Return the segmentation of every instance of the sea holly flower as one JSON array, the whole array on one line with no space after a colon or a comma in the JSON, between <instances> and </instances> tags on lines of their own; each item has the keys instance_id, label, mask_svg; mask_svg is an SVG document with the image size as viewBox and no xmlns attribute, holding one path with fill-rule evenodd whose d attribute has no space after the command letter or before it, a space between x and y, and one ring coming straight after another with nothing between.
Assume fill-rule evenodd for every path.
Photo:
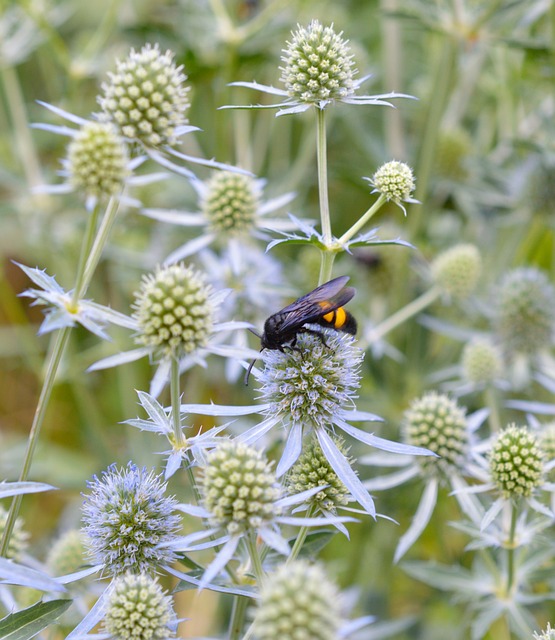
<instances>
[{"instance_id":1,"label":"sea holly flower","mask_svg":"<svg viewBox=\"0 0 555 640\"><path fill-rule=\"evenodd\" d=\"M175 65L172 51L161 52L158 45L145 44L138 53L132 48L126 60L116 60L116 72L108 72L108 80L102 83L103 95L97 97L104 119L114 123L129 140L139 142L148 147L158 147L163 144L175 145L182 129L187 123L186 113L190 105L188 98L189 87L184 84L187 78L183 71L183 67Z\"/></svg>"},{"instance_id":2,"label":"sea holly flower","mask_svg":"<svg viewBox=\"0 0 555 640\"><path fill-rule=\"evenodd\" d=\"M89 300L80 299L74 302L72 290L67 292L56 282L54 277L48 275L45 271L17 264L24 272L40 289L30 288L19 295L34 299L33 305L46 305L45 318L38 332L41 335L65 327L72 327L79 324L92 333L105 340L111 340L105 330L106 325L111 323L128 328L135 328L136 324L132 319L114 310Z\"/></svg>"},{"instance_id":3,"label":"sea holly flower","mask_svg":"<svg viewBox=\"0 0 555 640\"><path fill-rule=\"evenodd\" d=\"M379 476L364 482L364 486L371 491L375 491L394 488L419 476L424 480L424 489L412 523L400 540L395 553L395 563L399 560L418 539L428 524L435 508L440 487L449 484L454 492L466 487L464 476L468 475L471 462L470 447L473 434L479 427L486 416L485 412L479 412L470 417L466 417L466 411L453 399L446 395L431 391L414 400L404 414L403 427L404 439L406 443L415 446L425 447L437 455L437 457L420 457L409 460L397 455L363 456L360 461L364 464L393 466L401 468L397 472L384 476ZM478 502L468 493L456 493L460 506L464 512L476 518L484 514Z\"/></svg>"},{"instance_id":4,"label":"sea holly flower","mask_svg":"<svg viewBox=\"0 0 555 640\"><path fill-rule=\"evenodd\" d=\"M431 265L431 271L434 282L445 294L457 300L463 300L469 297L477 287L482 271L482 260L478 248L471 244L459 244L444 251L435 258Z\"/></svg>"},{"instance_id":5,"label":"sea holly flower","mask_svg":"<svg viewBox=\"0 0 555 640\"><path fill-rule=\"evenodd\" d=\"M391 105L387 100L399 97L412 97L394 92L378 95L357 95L357 91L368 76L356 80L353 57L347 40L342 38L342 32L336 33L332 25L325 27L317 20L313 20L307 27L298 26L298 30L292 33L292 39L284 50L281 81L285 84L285 90L253 82L235 82L230 85L250 88L282 98L281 102L272 105L228 106L220 108L278 108L277 116L303 112L313 107L323 109L335 102L354 104Z\"/></svg>"},{"instance_id":6,"label":"sea holly flower","mask_svg":"<svg viewBox=\"0 0 555 640\"><path fill-rule=\"evenodd\" d=\"M10 539L7 551L6 557L17 561L27 548L30 535L24 528L23 520L21 518L17 518ZM0 506L0 541L3 537L8 516L8 511L4 509L4 507Z\"/></svg>"},{"instance_id":7,"label":"sea holly flower","mask_svg":"<svg viewBox=\"0 0 555 640\"><path fill-rule=\"evenodd\" d=\"M175 637L178 622L173 609L171 596L165 594L157 579L143 573L136 574L128 573L116 578L109 589L108 594L104 619L104 630L115 640L124 640L132 638L138 640L164 640Z\"/></svg>"},{"instance_id":8,"label":"sea holly flower","mask_svg":"<svg viewBox=\"0 0 555 640\"><path fill-rule=\"evenodd\" d=\"M140 346L136 349L102 359L89 367L89 371L102 369L134 361L148 355L159 366L152 381L150 394L157 397L169 378L172 359L179 360L181 372L197 364L204 365L206 354L215 353L228 357L237 357L237 351L219 343L216 334L224 336L228 331L249 326L248 323L233 322L217 323L215 317L227 291L214 291L207 282L204 274L192 267L181 263L157 268L154 273L144 276L139 290L135 295L132 328L136 330L135 341Z\"/></svg>"},{"instance_id":9,"label":"sea holly flower","mask_svg":"<svg viewBox=\"0 0 555 640\"><path fill-rule=\"evenodd\" d=\"M167 485L153 472L129 463L126 468L118 468L114 463L99 477L95 476L88 485L90 492L84 495L83 512L84 531L88 549L94 561L102 565L104 573L117 576L130 572L154 574L161 566L172 563L176 558L174 551L167 544L174 540L181 524L179 516L174 513L177 503L176 499L165 495Z\"/></svg>"},{"instance_id":10,"label":"sea holly flower","mask_svg":"<svg viewBox=\"0 0 555 640\"><path fill-rule=\"evenodd\" d=\"M270 548L285 556L290 553L289 545L280 533L279 525L302 526L320 526L324 524L353 521L353 519L341 517L327 518L287 516L287 511L293 506L300 504L318 490L310 490L294 496L283 496L283 491L277 480L273 465L262 452L235 439L222 442L206 456L206 465L201 468L199 487L201 502L199 506L181 504L179 508L185 513L205 519L211 525L205 531L193 533L169 544L176 551L190 552L214 546L221 545L220 549L205 571L199 584L202 589L207 586L233 558L242 540L251 554L253 545L259 539ZM190 576L166 567L170 573L187 581ZM209 538L210 542L199 542Z\"/></svg>"},{"instance_id":11,"label":"sea holly flower","mask_svg":"<svg viewBox=\"0 0 555 640\"><path fill-rule=\"evenodd\" d=\"M334 439L336 429L366 444L390 452L412 455L434 455L427 449L386 440L352 426L351 421L376 421L382 419L373 414L356 410L354 404L360 383L360 369L364 353L354 345L354 337L331 330L321 330L321 337L310 334L298 334L296 348L283 351L266 349L259 357L265 362L263 371L252 370L259 384L259 392L262 404L249 407L229 407L214 405L181 405L181 411L211 415L244 415L250 413L262 413L263 421L237 436L239 440L249 445L266 436L276 427L285 428L288 432L285 448L276 469L278 478L284 475L294 464L301 454L303 439L313 431L326 458L355 501L369 514L376 518L375 505L346 456L338 447Z\"/></svg>"},{"instance_id":12,"label":"sea holly flower","mask_svg":"<svg viewBox=\"0 0 555 640\"><path fill-rule=\"evenodd\" d=\"M40 104L58 116L78 126L78 128L40 123L35 123L32 127L71 137L67 150L67 156L62 161L62 169L58 173L66 181L60 185L44 186L35 189L39 192L61 194L77 192L84 196L87 210L91 212L100 201L115 196L124 204L137 207L141 203L125 195L126 187L140 186L167 178L165 174L159 172L137 176L132 173L146 161L145 155L130 159L127 144L111 123L101 123L84 119L40 100Z\"/></svg>"},{"instance_id":13,"label":"sea holly flower","mask_svg":"<svg viewBox=\"0 0 555 640\"><path fill-rule=\"evenodd\" d=\"M501 377L503 365L502 357L500 349L490 340L482 338L476 338L465 345L462 353L461 364L463 377L474 387L492 385Z\"/></svg>"},{"instance_id":14,"label":"sea holly flower","mask_svg":"<svg viewBox=\"0 0 555 640\"><path fill-rule=\"evenodd\" d=\"M392 201L402 209L406 217L406 208L400 203L404 202L411 203L418 203L418 200L412 198L412 194L415 188L415 179L411 168L405 163L394 161L389 161L381 166L374 174L372 178L365 178L374 188L372 193L376 192L381 194L388 201Z\"/></svg>"},{"instance_id":15,"label":"sea holly flower","mask_svg":"<svg viewBox=\"0 0 555 640\"><path fill-rule=\"evenodd\" d=\"M546 627L544 631L534 632L533 636L533 640L555 640L555 628L552 628L550 623L548 622Z\"/></svg>"},{"instance_id":16,"label":"sea holly flower","mask_svg":"<svg viewBox=\"0 0 555 640\"><path fill-rule=\"evenodd\" d=\"M164 263L172 264L192 255L215 243L225 246L238 245L244 249L243 240L249 237L267 240L266 231L278 231L290 229L294 226L290 220L267 216L291 202L295 194L291 192L264 202L263 197L265 180L229 171L216 172L206 182L195 178L189 179L199 198L199 211L191 212L148 208L143 210L143 214L162 222L187 227L203 229L202 235L187 242L169 255Z\"/></svg>"}]
</instances>

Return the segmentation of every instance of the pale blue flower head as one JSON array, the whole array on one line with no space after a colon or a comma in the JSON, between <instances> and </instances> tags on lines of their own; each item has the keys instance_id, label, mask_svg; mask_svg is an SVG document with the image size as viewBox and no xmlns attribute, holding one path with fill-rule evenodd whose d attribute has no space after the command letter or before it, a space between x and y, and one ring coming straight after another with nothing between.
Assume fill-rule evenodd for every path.
<instances>
[{"instance_id":1,"label":"pale blue flower head","mask_svg":"<svg viewBox=\"0 0 555 640\"><path fill-rule=\"evenodd\" d=\"M103 564L106 573L116 576L131 571L135 573L154 573L160 566L173 563L176 553L165 545L172 541L180 527L180 516L173 514L178 501L165 495L166 485L161 478L145 468L140 469L131 462L123 469L112 463L99 479L96 475L89 484L90 492L84 496L83 519L88 548L95 562Z\"/></svg>"}]
</instances>

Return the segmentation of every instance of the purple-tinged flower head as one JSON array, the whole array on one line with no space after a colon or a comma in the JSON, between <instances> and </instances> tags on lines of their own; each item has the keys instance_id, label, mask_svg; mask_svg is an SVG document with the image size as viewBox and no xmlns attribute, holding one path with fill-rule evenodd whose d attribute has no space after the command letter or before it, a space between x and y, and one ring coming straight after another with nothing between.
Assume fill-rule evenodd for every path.
<instances>
[{"instance_id":1,"label":"purple-tinged flower head","mask_svg":"<svg viewBox=\"0 0 555 640\"><path fill-rule=\"evenodd\" d=\"M186 113L189 107L188 90L184 83L187 78L181 66L175 66L172 51L161 52L158 45L147 44L137 53L133 48L126 60L116 62L116 71L108 74L108 80L102 84L103 95L97 97L102 110L102 117L116 125L124 137L152 148L167 144L171 146L176 142L179 135L179 128L187 123Z\"/></svg>"},{"instance_id":2,"label":"purple-tinged flower head","mask_svg":"<svg viewBox=\"0 0 555 640\"><path fill-rule=\"evenodd\" d=\"M207 463L204 468L200 488L204 508L211 513L212 526L225 528L229 534L234 535L263 527L279 515L275 502L280 496L280 490L272 465L260 451L236 441L228 441L221 444L207 456Z\"/></svg>"},{"instance_id":3,"label":"purple-tinged flower head","mask_svg":"<svg viewBox=\"0 0 555 640\"><path fill-rule=\"evenodd\" d=\"M175 636L177 622L172 603L172 598L165 594L157 580L149 575L128 573L115 579L108 597L104 622L104 629L116 640L164 640Z\"/></svg>"},{"instance_id":4,"label":"purple-tinged flower head","mask_svg":"<svg viewBox=\"0 0 555 640\"><path fill-rule=\"evenodd\" d=\"M266 350L264 358L264 369L260 377L262 384L260 390L262 399L270 404L269 415L281 416L284 422L300 423L318 428L330 426L342 410L353 408L360 383L360 370L363 357L362 350L354 346L355 339L351 335L331 330L321 332L325 341L312 334L299 334L297 341L297 348L283 351L275 350Z\"/></svg>"},{"instance_id":5,"label":"purple-tinged flower head","mask_svg":"<svg viewBox=\"0 0 555 640\"><path fill-rule=\"evenodd\" d=\"M317 564L311 565L307 560L296 560L280 566L274 573L268 576L262 587L253 622L255 637L259 640L282 640L286 638L304 638L312 640L336 640L339 636L339 631L342 621L340 592L334 583L329 579L321 565Z\"/></svg>"},{"instance_id":6,"label":"purple-tinged flower head","mask_svg":"<svg viewBox=\"0 0 555 640\"><path fill-rule=\"evenodd\" d=\"M282 59L283 63L281 80L285 85L289 97L303 103L319 104L353 96L355 89L353 78L356 72L353 68L354 63L348 42L342 38L342 32L337 35L332 26L324 27L318 20L314 20L306 27L298 26L298 30L292 33L292 39L283 53Z\"/></svg>"},{"instance_id":7,"label":"purple-tinged flower head","mask_svg":"<svg viewBox=\"0 0 555 640\"><path fill-rule=\"evenodd\" d=\"M140 290L136 293L134 307L134 316L139 326L136 342L147 347L151 347L163 357L179 357L192 352L206 345L213 329L214 304L211 299L212 287L207 283L204 275L190 266L186 266L180 263L163 267L158 267L154 274L143 277Z\"/></svg>"},{"instance_id":8,"label":"purple-tinged flower head","mask_svg":"<svg viewBox=\"0 0 555 640\"><path fill-rule=\"evenodd\" d=\"M466 461L469 449L469 432L464 409L459 406L456 401L443 394L432 391L414 400L404 415L404 431L405 441L409 444L427 448L440 457L418 457L418 462L425 476L444 478L454 473L462 471Z\"/></svg>"},{"instance_id":9,"label":"purple-tinged flower head","mask_svg":"<svg viewBox=\"0 0 555 640\"><path fill-rule=\"evenodd\" d=\"M489 455L489 463L492 480L504 499L523 497L528 499L543 482L544 468L544 455L536 435L528 430L528 428L510 424L506 429L500 432L492 446Z\"/></svg>"},{"instance_id":10,"label":"purple-tinged flower head","mask_svg":"<svg viewBox=\"0 0 555 640\"><path fill-rule=\"evenodd\" d=\"M128 166L128 156L125 144L112 123L86 122L75 135L68 147L68 154L64 164L68 174L68 181L77 191L81 192L88 198L100 199L118 195L122 192L126 181L131 175Z\"/></svg>"},{"instance_id":11,"label":"purple-tinged flower head","mask_svg":"<svg viewBox=\"0 0 555 640\"><path fill-rule=\"evenodd\" d=\"M173 540L180 527L180 516L173 514L178 501L165 495L167 486L157 474L144 468L140 469L131 462L124 468L119 468L114 464L88 484L90 492L84 495L83 513L84 531L87 537L87 546L94 561L103 564L105 572L115 576L131 571L137 573L154 573L161 565L173 563L176 553L163 545Z\"/></svg>"}]
</instances>

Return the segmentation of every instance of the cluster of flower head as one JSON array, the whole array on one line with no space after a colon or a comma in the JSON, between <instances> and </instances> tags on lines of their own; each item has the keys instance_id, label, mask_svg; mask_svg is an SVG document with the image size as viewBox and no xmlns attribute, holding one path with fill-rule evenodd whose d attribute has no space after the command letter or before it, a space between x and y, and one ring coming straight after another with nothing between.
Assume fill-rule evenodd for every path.
<instances>
[{"instance_id":1,"label":"cluster of flower head","mask_svg":"<svg viewBox=\"0 0 555 640\"><path fill-rule=\"evenodd\" d=\"M481 256L476 246L471 244L460 244L446 250L436 257L431 266L432 275L435 283L446 293L456 299L462 300L468 297L475 289L479 281L482 271L482 263Z\"/></svg>"},{"instance_id":2,"label":"cluster of flower head","mask_svg":"<svg viewBox=\"0 0 555 640\"><path fill-rule=\"evenodd\" d=\"M424 456L418 457L418 461L425 473L433 475L442 474L449 474L455 471L461 471L466 461L469 445L469 434L464 410L452 399L445 395L432 391L413 401L410 407L404 414L404 433L406 442L412 445L424 447L437 454L440 458Z\"/></svg>"},{"instance_id":3,"label":"cluster of flower head","mask_svg":"<svg viewBox=\"0 0 555 640\"><path fill-rule=\"evenodd\" d=\"M341 38L341 34L336 34L332 27L323 27L317 20L313 20L306 28L299 26L297 31L292 34L293 38L284 51L282 73L281 78L290 97L305 103L319 104L347 97L354 93L353 72L354 63L347 42Z\"/></svg>"},{"instance_id":4,"label":"cluster of flower head","mask_svg":"<svg viewBox=\"0 0 555 640\"><path fill-rule=\"evenodd\" d=\"M344 409L352 404L360 383L360 368L363 356L362 350L354 346L353 336L326 329L322 334L322 339L312 334L300 334L297 339L297 348L283 352L276 350L268 351L265 356L265 368L261 379L262 383L261 393L264 400L271 403L270 415L282 416L286 421L300 422L318 427L326 426Z\"/></svg>"},{"instance_id":5,"label":"cluster of flower head","mask_svg":"<svg viewBox=\"0 0 555 640\"><path fill-rule=\"evenodd\" d=\"M243 174L222 171L214 174L206 184L206 191L202 204L203 212L209 222L211 229L217 233L240 233L249 229L253 226L254 219L259 206L260 193L253 178Z\"/></svg>"},{"instance_id":6,"label":"cluster of flower head","mask_svg":"<svg viewBox=\"0 0 555 640\"><path fill-rule=\"evenodd\" d=\"M462 368L464 377L470 382L488 384L493 382L502 374L502 359L500 350L491 341L484 339L476 339L466 345L463 351L462 358Z\"/></svg>"},{"instance_id":7,"label":"cluster of flower head","mask_svg":"<svg viewBox=\"0 0 555 640\"><path fill-rule=\"evenodd\" d=\"M126 468L118 469L114 463L99 478L95 476L89 484L90 493L84 496L83 512L84 530L87 545L95 562L103 564L106 572L116 576L130 571L137 573L151 573L164 564L171 564L175 559L175 553L164 544L172 540L180 527L180 517L173 513L177 503L174 498L165 496L166 484L153 472L129 463Z\"/></svg>"},{"instance_id":8,"label":"cluster of flower head","mask_svg":"<svg viewBox=\"0 0 555 640\"><path fill-rule=\"evenodd\" d=\"M211 513L213 525L227 529L228 533L235 534L256 529L271 521L277 515L275 503L281 493L271 464L260 451L235 441L229 441L221 444L208 455L201 486L204 507Z\"/></svg>"},{"instance_id":9,"label":"cluster of flower head","mask_svg":"<svg viewBox=\"0 0 555 640\"><path fill-rule=\"evenodd\" d=\"M519 427L512 424L499 434L491 449L489 456L490 471L494 483L505 499L521 497L530 497L536 488L543 482L544 457L539 445L537 437L525 427Z\"/></svg>"},{"instance_id":10,"label":"cluster of flower head","mask_svg":"<svg viewBox=\"0 0 555 640\"><path fill-rule=\"evenodd\" d=\"M188 122L185 115L190 103L187 98L188 88L183 84L186 79L181 67L175 66L172 52L161 53L157 44L153 46L147 44L138 52L132 49L127 59L116 62L116 73L109 73L109 81L102 84L104 94L98 98L104 119L114 123L125 137L133 141L141 142L148 147L155 147L165 144L173 145L176 141L178 128Z\"/></svg>"},{"instance_id":11,"label":"cluster of flower head","mask_svg":"<svg viewBox=\"0 0 555 640\"><path fill-rule=\"evenodd\" d=\"M381 166L374 174L370 181L376 191L382 194L387 199L399 204L410 197L415 188L415 182L413 173L411 168L405 163L397 161L389 161Z\"/></svg>"},{"instance_id":12,"label":"cluster of flower head","mask_svg":"<svg viewBox=\"0 0 555 640\"><path fill-rule=\"evenodd\" d=\"M14 525L7 552L7 557L13 559L17 560L27 547L27 542L30 536L23 528L23 521L19 518L17 518ZM0 505L0 540L2 539L8 517L8 512Z\"/></svg>"},{"instance_id":13,"label":"cluster of flower head","mask_svg":"<svg viewBox=\"0 0 555 640\"><path fill-rule=\"evenodd\" d=\"M204 346L207 342L213 328L213 306L210 299L211 287L207 284L203 275L192 267L181 264L177 264L157 269L155 273L144 277L134 303L134 315L140 328L136 339L138 343L152 348L164 356L178 356L189 353Z\"/></svg>"},{"instance_id":14,"label":"cluster of flower head","mask_svg":"<svg viewBox=\"0 0 555 640\"><path fill-rule=\"evenodd\" d=\"M337 640L340 623L340 601L338 589L329 579L320 565L312 565L304 560L298 560L279 567L264 583L253 623L256 639L261 640L280 640L298 638L304 638L312 640Z\"/></svg>"}]
</instances>

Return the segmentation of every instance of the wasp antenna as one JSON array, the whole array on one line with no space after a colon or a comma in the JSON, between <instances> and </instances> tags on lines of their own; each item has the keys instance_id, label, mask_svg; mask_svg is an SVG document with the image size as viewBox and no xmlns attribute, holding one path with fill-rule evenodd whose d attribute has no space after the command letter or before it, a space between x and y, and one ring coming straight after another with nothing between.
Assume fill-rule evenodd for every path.
<instances>
[{"instance_id":1,"label":"wasp antenna","mask_svg":"<svg viewBox=\"0 0 555 640\"><path fill-rule=\"evenodd\" d=\"M245 386L248 386L249 378L253 367L257 359L256 358L251 361L247 370L245 374L244 381Z\"/></svg>"},{"instance_id":2,"label":"wasp antenna","mask_svg":"<svg viewBox=\"0 0 555 640\"><path fill-rule=\"evenodd\" d=\"M252 333L261 340L261 336L262 337L260 333L256 330L254 328L248 327L248 330Z\"/></svg>"}]
</instances>

